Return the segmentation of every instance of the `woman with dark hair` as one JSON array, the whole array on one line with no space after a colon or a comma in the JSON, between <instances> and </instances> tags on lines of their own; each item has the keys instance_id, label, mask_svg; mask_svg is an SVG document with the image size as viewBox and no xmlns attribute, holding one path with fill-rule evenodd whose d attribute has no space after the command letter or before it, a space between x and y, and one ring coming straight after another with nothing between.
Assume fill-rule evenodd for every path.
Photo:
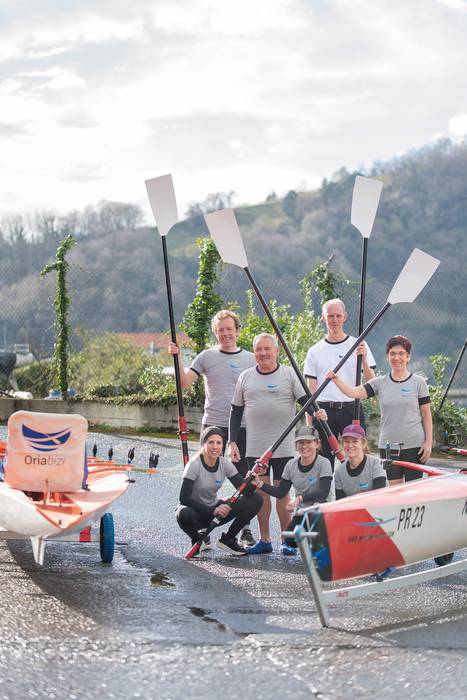
<instances>
[{"instance_id":1,"label":"woman with dark hair","mask_svg":"<svg viewBox=\"0 0 467 700\"><path fill-rule=\"evenodd\" d=\"M432 444L432 421L429 392L426 381L422 376L414 374L407 368L411 355L411 343L405 336L395 335L388 340L386 346L386 354L390 370L388 374L376 377L358 387L350 387L331 371L326 374L343 393L352 398L364 399L377 396L380 404L381 416L379 447L381 456L385 457L387 444L401 446L399 460L422 464L427 462L431 454ZM422 473L413 469L391 465L387 472L390 485L423 477Z\"/></svg>"},{"instance_id":2,"label":"woman with dark hair","mask_svg":"<svg viewBox=\"0 0 467 700\"><path fill-rule=\"evenodd\" d=\"M219 539L217 547L237 556L248 554L238 543L236 538L238 534L260 510L263 502L262 497L254 491L254 485L247 486L240 499L232 506L219 499L217 493L227 477L236 489L243 483L243 478L229 459L222 456L224 434L222 428L214 426L206 428L201 434L200 439L201 448L197 456L189 460L184 470L179 499L180 503L176 512L177 521L182 530L190 537L193 544L199 540L203 529L207 528L214 517L219 515L224 523L233 520L229 528Z\"/></svg>"}]
</instances>

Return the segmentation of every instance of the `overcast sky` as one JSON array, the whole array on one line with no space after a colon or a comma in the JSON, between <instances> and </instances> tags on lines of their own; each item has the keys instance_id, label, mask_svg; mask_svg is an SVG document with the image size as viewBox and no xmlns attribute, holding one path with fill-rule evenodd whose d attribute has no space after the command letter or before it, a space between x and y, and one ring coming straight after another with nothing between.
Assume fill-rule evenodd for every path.
<instances>
[{"instance_id":1,"label":"overcast sky","mask_svg":"<svg viewBox=\"0 0 467 700\"><path fill-rule=\"evenodd\" d=\"M313 188L343 165L351 169L405 152L445 135L458 140L467 130L467 0L154 0L0 0L0 215L51 207L62 213L104 199L139 203L146 209L145 179L172 172L181 215L190 201L202 200L210 192L236 190L236 204L261 201L273 189L280 195L293 188Z\"/></svg>"}]
</instances>

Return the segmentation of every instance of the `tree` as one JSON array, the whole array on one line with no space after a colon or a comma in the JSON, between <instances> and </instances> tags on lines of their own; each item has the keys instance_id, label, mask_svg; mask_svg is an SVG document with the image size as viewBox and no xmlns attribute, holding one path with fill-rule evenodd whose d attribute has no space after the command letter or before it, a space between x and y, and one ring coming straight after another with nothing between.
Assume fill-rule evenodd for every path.
<instances>
[{"instance_id":1,"label":"tree","mask_svg":"<svg viewBox=\"0 0 467 700\"><path fill-rule=\"evenodd\" d=\"M68 394L68 356L70 348L70 338L71 330L68 319L68 312L70 301L66 281L66 275L69 268L69 264L66 259L66 255L76 242L72 236L67 236L60 244L57 249L56 256L56 262L46 265L40 273L42 277L52 271L57 271L56 293L54 303L56 315L55 326L56 339L54 346L54 352L53 363L54 375L63 398L66 398Z\"/></svg>"},{"instance_id":2,"label":"tree","mask_svg":"<svg viewBox=\"0 0 467 700\"><path fill-rule=\"evenodd\" d=\"M286 195L283 200L282 207L284 212L290 219L295 220L296 214L296 203L298 195L295 190L290 190Z\"/></svg>"},{"instance_id":3,"label":"tree","mask_svg":"<svg viewBox=\"0 0 467 700\"><path fill-rule=\"evenodd\" d=\"M219 192L208 194L205 200L201 202L193 202L189 204L187 211L185 215L188 218L193 218L202 216L203 214L231 207L236 193L232 190L228 192Z\"/></svg>"}]
</instances>

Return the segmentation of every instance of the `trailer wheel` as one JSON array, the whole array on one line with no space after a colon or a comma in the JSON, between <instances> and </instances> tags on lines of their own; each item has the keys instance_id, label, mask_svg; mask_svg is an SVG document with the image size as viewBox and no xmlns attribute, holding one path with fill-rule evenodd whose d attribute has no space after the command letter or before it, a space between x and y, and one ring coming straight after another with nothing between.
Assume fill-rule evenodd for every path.
<instances>
[{"instance_id":1,"label":"trailer wheel","mask_svg":"<svg viewBox=\"0 0 467 700\"><path fill-rule=\"evenodd\" d=\"M103 563L111 563L113 559L115 543L114 526L113 517L111 513L105 513L100 520L100 554Z\"/></svg>"},{"instance_id":2,"label":"trailer wheel","mask_svg":"<svg viewBox=\"0 0 467 700\"><path fill-rule=\"evenodd\" d=\"M435 563L439 566L443 566L452 562L454 555L454 553L447 553L449 554L442 555L434 558Z\"/></svg>"}]
</instances>

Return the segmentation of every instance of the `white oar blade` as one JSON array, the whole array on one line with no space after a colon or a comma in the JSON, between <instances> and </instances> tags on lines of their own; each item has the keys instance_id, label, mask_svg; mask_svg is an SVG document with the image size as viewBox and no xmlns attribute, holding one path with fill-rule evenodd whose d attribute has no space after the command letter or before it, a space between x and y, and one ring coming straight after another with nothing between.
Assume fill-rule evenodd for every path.
<instances>
[{"instance_id":1,"label":"white oar blade","mask_svg":"<svg viewBox=\"0 0 467 700\"><path fill-rule=\"evenodd\" d=\"M440 261L419 249L415 248L409 257L398 277L394 285L388 298L388 303L393 304L403 302L413 302L431 278L439 265Z\"/></svg>"},{"instance_id":2,"label":"white oar blade","mask_svg":"<svg viewBox=\"0 0 467 700\"><path fill-rule=\"evenodd\" d=\"M236 265L243 269L248 267L248 263L241 235L233 209L229 208L213 212L205 215L205 219L208 229L221 257L224 262Z\"/></svg>"},{"instance_id":3,"label":"white oar blade","mask_svg":"<svg viewBox=\"0 0 467 700\"><path fill-rule=\"evenodd\" d=\"M371 234L379 202L383 184L380 180L363 177L357 175L355 180L353 192L351 211L351 224L357 228L364 238L369 238Z\"/></svg>"},{"instance_id":4,"label":"white oar blade","mask_svg":"<svg viewBox=\"0 0 467 700\"><path fill-rule=\"evenodd\" d=\"M178 221L178 216L177 207L173 183L171 174L161 176L151 179L145 181L149 200L154 217L156 223L161 236L165 236L169 231Z\"/></svg>"}]
</instances>

